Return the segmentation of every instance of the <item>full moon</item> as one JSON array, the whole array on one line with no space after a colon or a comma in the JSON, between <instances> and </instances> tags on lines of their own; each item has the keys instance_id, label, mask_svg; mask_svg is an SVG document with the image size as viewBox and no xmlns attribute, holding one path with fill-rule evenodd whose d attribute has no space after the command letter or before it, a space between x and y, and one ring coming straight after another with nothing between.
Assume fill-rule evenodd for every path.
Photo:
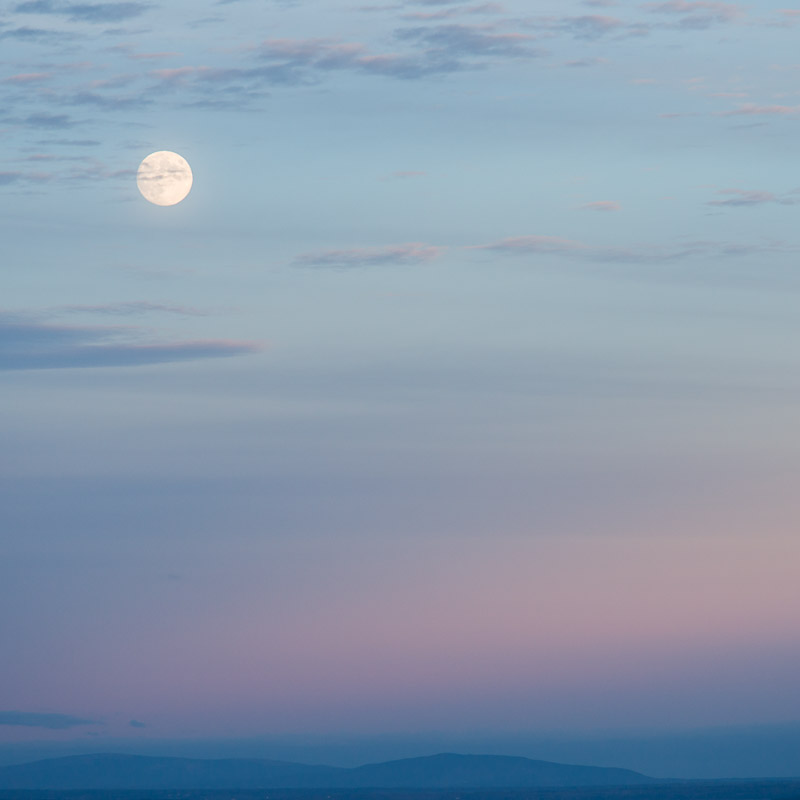
<instances>
[{"instance_id":1,"label":"full moon","mask_svg":"<svg viewBox=\"0 0 800 800\"><path fill-rule=\"evenodd\" d=\"M158 151L147 156L140 164L137 174L137 185L144 198L154 204L161 206L171 206L180 202L188 195L193 183L193 177L191 169L188 163L182 156L170 151Z\"/></svg>"}]
</instances>

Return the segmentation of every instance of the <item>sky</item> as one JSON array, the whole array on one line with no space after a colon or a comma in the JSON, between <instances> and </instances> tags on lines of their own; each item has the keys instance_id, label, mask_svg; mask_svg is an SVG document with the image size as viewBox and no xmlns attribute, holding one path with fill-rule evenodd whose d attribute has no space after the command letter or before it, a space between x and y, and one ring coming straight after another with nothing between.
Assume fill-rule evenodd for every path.
<instances>
[{"instance_id":1,"label":"sky","mask_svg":"<svg viewBox=\"0 0 800 800\"><path fill-rule=\"evenodd\" d=\"M285 755L349 762L434 752L438 745L641 769L665 776L800 775L800 600L797 480L800 473L798 276L800 11L786 2L555 0L155 0L122 2L28 0L0 3L0 542L0 760L24 760L32 753L106 749ZM146 155L176 151L192 165L193 191L175 207L150 205L137 191L136 170Z\"/></svg>"}]
</instances>

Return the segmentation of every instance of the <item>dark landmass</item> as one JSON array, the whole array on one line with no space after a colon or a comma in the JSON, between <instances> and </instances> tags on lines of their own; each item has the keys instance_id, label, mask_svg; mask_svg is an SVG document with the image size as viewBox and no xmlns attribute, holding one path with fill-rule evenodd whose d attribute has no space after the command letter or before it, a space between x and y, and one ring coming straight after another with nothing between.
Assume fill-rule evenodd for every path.
<instances>
[{"instance_id":1,"label":"dark landmass","mask_svg":"<svg viewBox=\"0 0 800 800\"><path fill-rule=\"evenodd\" d=\"M354 788L378 787L383 788L504 788L629 785L656 782L651 778L630 770L561 764L518 757L440 754L434 756L401 760L363 766L348 771L347 779Z\"/></svg>"},{"instance_id":2,"label":"dark landmass","mask_svg":"<svg viewBox=\"0 0 800 800\"><path fill-rule=\"evenodd\" d=\"M0 791L0 800L800 800L800 779L784 779L750 781L688 781L624 787L601 787L477 790L393 790L371 789L351 790L333 789L304 790L152 791Z\"/></svg>"},{"instance_id":3,"label":"dark landmass","mask_svg":"<svg viewBox=\"0 0 800 800\"><path fill-rule=\"evenodd\" d=\"M630 770L560 764L515 757L444 754L368 765L352 769L264 760L163 758L108 754L50 759L0 768L0 790L173 790L211 790L346 789L482 789L635 785L658 783L655 779Z\"/></svg>"}]
</instances>

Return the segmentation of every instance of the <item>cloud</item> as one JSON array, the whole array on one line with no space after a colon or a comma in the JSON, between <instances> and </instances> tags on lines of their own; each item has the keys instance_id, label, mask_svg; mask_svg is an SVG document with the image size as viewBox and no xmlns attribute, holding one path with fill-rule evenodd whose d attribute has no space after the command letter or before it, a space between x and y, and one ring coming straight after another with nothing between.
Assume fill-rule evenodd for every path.
<instances>
[{"instance_id":1,"label":"cloud","mask_svg":"<svg viewBox=\"0 0 800 800\"><path fill-rule=\"evenodd\" d=\"M134 728L138 728L139 729L147 727L146 724L134 719L133 719L129 721L129 726Z\"/></svg>"},{"instance_id":2,"label":"cloud","mask_svg":"<svg viewBox=\"0 0 800 800\"><path fill-rule=\"evenodd\" d=\"M583 210L588 210L604 212L613 212L621 209L621 205L615 201L595 201L586 204L580 207Z\"/></svg>"},{"instance_id":3,"label":"cloud","mask_svg":"<svg viewBox=\"0 0 800 800\"><path fill-rule=\"evenodd\" d=\"M603 263L626 264L668 263L698 256L709 257L734 257L756 254L797 252L798 248L781 242L770 242L755 244L696 240L672 246L646 244L623 247L617 246L593 245L575 240L556 237L534 235L507 238L490 244L473 246L469 250L485 250L510 255L552 255Z\"/></svg>"},{"instance_id":4,"label":"cloud","mask_svg":"<svg viewBox=\"0 0 800 800\"><path fill-rule=\"evenodd\" d=\"M722 2L675 0L647 3L643 6L652 13L679 17L676 22L658 23L630 22L618 17L600 14L554 17L534 17L524 21L526 26L554 33L565 33L577 39L593 40L605 37L624 38L635 36L646 36L656 29L701 30L719 24L732 22L743 15L742 9L737 5ZM611 7L619 4L605 0L584 0L584 5L600 8Z\"/></svg>"},{"instance_id":5,"label":"cloud","mask_svg":"<svg viewBox=\"0 0 800 800\"><path fill-rule=\"evenodd\" d=\"M491 250L509 253L564 254L589 251L589 246L577 241L559 237L534 235L530 236L510 237L490 244L474 246L470 249L483 250Z\"/></svg>"},{"instance_id":6,"label":"cloud","mask_svg":"<svg viewBox=\"0 0 800 800\"><path fill-rule=\"evenodd\" d=\"M0 725L44 728L51 730L64 730L81 726L102 724L95 721L64 714L50 713L43 713L12 711L0 711Z\"/></svg>"},{"instance_id":7,"label":"cloud","mask_svg":"<svg viewBox=\"0 0 800 800\"><path fill-rule=\"evenodd\" d=\"M55 4L50 0L29 0L26 2L19 3L13 8L13 12L27 14L38 14L55 13Z\"/></svg>"},{"instance_id":8,"label":"cloud","mask_svg":"<svg viewBox=\"0 0 800 800\"><path fill-rule=\"evenodd\" d=\"M29 316L0 311L0 370L10 370L91 367L125 367L252 354L264 348L260 343L224 340L206 340L155 342L148 341L146 329L124 326L49 325Z\"/></svg>"},{"instance_id":9,"label":"cloud","mask_svg":"<svg viewBox=\"0 0 800 800\"><path fill-rule=\"evenodd\" d=\"M410 4L430 6L439 6L454 5L462 1L460 0L408 0Z\"/></svg>"},{"instance_id":10,"label":"cloud","mask_svg":"<svg viewBox=\"0 0 800 800\"><path fill-rule=\"evenodd\" d=\"M119 22L139 16L151 7L149 4L133 2L85 3L61 3L54 0L28 0L15 6L14 11L18 13L62 15L72 21L77 21L95 23L108 23Z\"/></svg>"},{"instance_id":11,"label":"cloud","mask_svg":"<svg viewBox=\"0 0 800 800\"><path fill-rule=\"evenodd\" d=\"M166 52L142 53L131 53L128 57L133 60L159 60L180 57L182 53L171 51L164 51Z\"/></svg>"},{"instance_id":12,"label":"cloud","mask_svg":"<svg viewBox=\"0 0 800 800\"><path fill-rule=\"evenodd\" d=\"M143 107L152 104L152 99L143 94L123 97L117 96L107 96L99 94L95 92L83 91L79 91L72 95L65 98L64 101L67 105L86 106L91 106L108 110L117 110Z\"/></svg>"},{"instance_id":13,"label":"cloud","mask_svg":"<svg viewBox=\"0 0 800 800\"><path fill-rule=\"evenodd\" d=\"M427 176L426 171L402 170L400 171L396 171L381 178L382 181L401 180Z\"/></svg>"},{"instance_id":14,"label":"cloud","mask_svg":"<svg viewBox=\"0 0 800 800\"><path fill-rule=\"evenodd\" d=\"M26 124L31 127L55 129L63 129L71 127L76 123L67 115L39 112L31 114L22 121Z\"/></svg>"},{"instance_id":15,"label":"cloud","mask_svg":"<svg viewBox=\"0 0 800 800\"><path fill-rule=\"evenodd\" d=\"M503 13L504 9L501 4L493 2L480 4L471 6L460 6L440 9L435 11L427 12L410 12L402 15L403 19L424 21L429 20L441 20L463 15L494 15Z\"/></svg>"},{"instance_id":16,"label":"cloud","mask_svg":"<svg viewBox=\"0 0 800 800\"><path fill-rule=\"evenodd\" d=\"M69 313L90 314L99 314L123 316L133 316L155 312L167 313L188 316L209 316L211 312L193 307L169 305L142 301L125 302L96 305L66 305L53 307L50 311L57 314Z\"/></svg>"},{"instance_id":17,"label":"cloud","mask_svg":"<svg viewBox=\"0 0 800 800\"><path fill-rule=\"evenodd\" d=\"M385 266L423 263L433 260L443 252L443 248L421 243L408 243L384 247L351 249L347 250L330 250L298 255L293 262L294 266L309 267L350 268L376 266Z\"/></svg>"},{"instance_id":18,"label":"cloud","mask_svg":"<svg viewBox=\"0 0 800 800\"><path fill-rule=\"evenodd\" d=\"M726 196L725 200L711 200L706 205L721 207L748 207L766 204L796 205L800 203L800 197L780 196L770 192L755 190L747 190L735 188L720 189L716 194Z\"/></svg>"},{"instance_id":19,"label":"cloud","mask_svg":"<svg viewBox=\"0 0 800 800\"><path fill-rule=\"evenodd\" d=\"M628 27L626 23L618 18L599 15L583 15L575 17L567 18L562 21L562 28L568 31L577 38L592 39L612 33L618 33Z\"/></svg>"},{"instance_id":20,"label":"cloud","mask_svg":"<svg viewBox=\"0 0 800 800\"><path fill-rule=\"evenodd\" d=\"M646 243L626 246L597 245L558 236L528 235L507 238L486 244L467 246L460 249L467 251L486 251L512 256L550 256L608 264L660 264L674 262L695 257L718 258L736 257L755 254L794 253L800 248L780 242L742 243L696 240L670 245ZM407 243L382 247L330 250L301 254L292 262L294 266L304 267L345 269L350 268L417 264L428 262L440 256L448 248L421 243Z\"/></svg>"},{"instance_id":21,"label":"cloud","mask_svg":"<svg viewBox=\"0 0 800 800\"><path fill-rule=\"evenodd\" d=\"M34 144L43 145L56 145L74 147L96 147L102 143L97 140L79 139L81 140L69 139L50 139L48 140L39 140Z\"/></svg>"},{"instance_id":22,"label":"cloud","mask_svg":"<svg viewBox=\"0 0 800 800\"><path fill-rule=\"evenodd\" d=\"M51 42L51 43L71 41L77 37L74 33L66 31L56 31L26 26L21 26L0 32L0 39L15 39L27 42Z\"/></svg>"},{"instance_id":23,"label":"cloud","mask_svg":"<svg viewBox=\"0 0 800 800\"><path fill-rule=\"evenodd\" d=\"M782 25L788 27L793 27L796 23L800 22L800 9L780 9L777 13L782 16L779 19L778 25Z\"/></svg>"},{"instance_id":24,"label":"cloud","mask_svg":"<svg viewBox=\"0 0 800 800\"><path fill-rule=\"evenodd\" d=\"M601 57L589 57L585 58L564 62L562 66L572 68L587 68L606 65L610 63L608 59Z\"/></svg>"},{"instance_id":25,"label":"cloud","mask_svg":"<svg viewBox=\"0 0 800 800\"><path fill-rule=\"evenodd\" d=\"M450 58L444 58L440 52L434 51L421 54L373 53L363 44L326 39L277 39L264 42L258 52L259 58L277 63L273 70L295 83L304 82L303 71L328 72L346 70L405 79L416 79L431 75L456 72L466 67L460 61Z\"/></svg>"},{"instance_id":26,"label":"cloud","mask_svg":"<svg viewBox=\"0 0 800 800\"><path fill-rule=\"evenodd\" d=\"M0 172L0 186L9 186L13 184L26 183L42 183L53 179L53 173L35 172L7 171L5 172Z\"/></svg>"},{"instance_id":27,"label":"cloud","mask_svg":"<svg viewBox=\"0 0 800 800\"><path fill-rule=\"evenodd\" d=\"M475 59L504 57L509 58L527 58L540 55L540 51L530 46L534 37L520 32L500 32L491 25L448 24L444 25L401 28L394 32L395 40L412 46L412 52L374 52L364 43L325 38L305 39L272 39L264 41L255 51L258 58L269 63L268 67L239 70L211 70L207 68L183 68L183 73L160 71L154 75L162 80L184 81L190 77L206 81L215 80L259 79L274 83L299 84L312 82L315 73L347 71L411 80L483 67L483 63Z\"/></svg>"},{"instance_id":28,"label":"cloud","mask_svg":"<svg viewBox=\"0 0 800 800\"><path fill-rule=\"evenodd\" d=\"M623 38L631 36L643 36L648 34L650 30L649 26L639 23L629 23L619 18L605 15L590 14L586 15L557 17L536 17L525 20L526 27L547 32L568 34L577 39L592 40L612 35L616 38Z\"/></svg>"},{"instance_id":29,"label":"cloud","mask_svg":"<svg viewBox=\"0 0 800 800\"><path fill-rule=\"evenodd\" d=\"M742 13L742 9L738 5L710 0L666 0L666 2L648 3L644 6L654 13L677 14L681 15L692 14L710 14L715 15L725 20L733 19Z\"/></svg>"},{"instance_id":30,"label":"cloud","mask_svg":"<svg viewBox=\"0 0 800 800\"><path fill-rule=\"evenodd\" d=\"M649 3L644 5L653 13L681 16L681 18L676 24L668 27L690 30L704 30L713 26L732 22L743 15L743 9L738 5L710 0L667 0L667 2Z\"/></svg>"},{"instance_id":31,"label":"cloud","mask_svg":"<svg viewBox=\"0 0 800 800\"><path fill-rule=\"evenodd\" d=\"M158 82L157 88L161 91L169 91L181 88L190 87L201 92L206 97L190 105L207 105L214 107L244 108L248 99L259 99L265 96L253 88L261 84L284 86L306 85L313 82L309 69L312 65L291 62L250 68L221 68L205 66L186 66L153 70L147 74Z\"/></svg>"},{"instance_id":32,"label":"cloud","mask_svg":"<svg viewBox=\"0 0 800 800\"><path fill-rule=\"evenodd\" d=\"M46 72L35 72L33 73L23 73L10 76L4 79L0 82L13 85L26 85L34 83L40 83L48 80L52 78L52 73Z\"/></svg>"},{"instance_id":33,"label":"cloud","mask_svg":"<svg viewBox=\"0 0 800 800\"><path fill-rule=\"evenodd\" d=\"M24 178L24 173L17 171L12 172L0 172L0 186L13 184L19 181Z\"/></svg>"},{"instance_id":34,"label":"cloud","mask_svg":"<svg viewBox=\"0 0 800 800\"><path fill-rule=\"evenodd\" d=\"M725 112L718 113L718 116L724 117L739 116L792 116L800 114L800 105L791 106L783 105L759 105L750 103L742 105L736 109Z\"/></svg>"},{"instance_id":35,"label":"cloud","mask_svg":"<svg viewBox=\"0 0 800 800\"><path fill-rule=\"evenodd\" d=\"M519 33L499 33L491 26L472 26L460 24L451 24L431 27L419 27L400 30L396 32L397 39L423 42L429 49L429 55L433 54L437 57L448 56L475 56L532 57L540 55L541 51L529 45L534 37Z\"/></svg>"}]
</instances>

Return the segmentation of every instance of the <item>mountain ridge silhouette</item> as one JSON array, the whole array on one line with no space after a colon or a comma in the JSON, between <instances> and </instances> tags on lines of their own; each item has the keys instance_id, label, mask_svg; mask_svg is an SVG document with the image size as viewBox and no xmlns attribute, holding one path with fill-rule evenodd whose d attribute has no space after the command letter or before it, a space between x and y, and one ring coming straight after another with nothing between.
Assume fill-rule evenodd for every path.
<instances>
[{"instance_id":1,"label":"mountain ridge silhouette","mask_svg":"<svg viewBox=\"0 0 800 800\"><path fill-rule=\"evenodd\" d=\"M100 753L42 760L0 768L0 790L124 790L333 789L522 788L641 785L660 781L627 769L562 764L519 757L446 753L371 764L349 768L260 759L197 759Z\"/></svg>"}]
</instances>

